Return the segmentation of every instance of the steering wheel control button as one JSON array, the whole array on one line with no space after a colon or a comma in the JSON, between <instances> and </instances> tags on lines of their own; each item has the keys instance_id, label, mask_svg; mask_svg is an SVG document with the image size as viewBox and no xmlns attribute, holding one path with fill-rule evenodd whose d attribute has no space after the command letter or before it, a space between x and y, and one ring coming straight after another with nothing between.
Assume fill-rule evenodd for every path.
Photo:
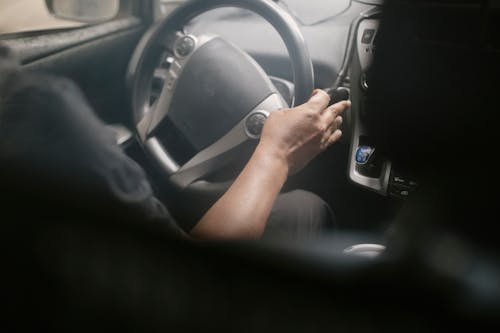
<instances>
[{"instance_id":1,"label":"steering wheel control button","mask_svg":"<svg viewBox=\"0 0 500 333\"><path fill-rule=\"evenodd\" d=\"M183 36L176 41L174 48L175 53L180 57L185 57L192 53L194 51L196 44L196 40L191 36Z\"/></svg>"},{"instance_id":2,"label":"steering wheel control button","mask_svg":"<svg viewBox=\"0 0 500 333\"><path fill-rule=\"evenodd\" d=\"M161 68L168 69L169 69L174 62L175 60L175 58L171 56L165 56L165 58L161 65Z\"/></svg>"},{"instance_id":3,"label":"steering wheel control button","mask_svg":"<svg viewBox=\"0 0 500 333\"><path fill-rule=\"evenodd\" d=\"M245 124L245 129L247 136L253 139L259 139L261 135L266 119L267 121L268 113L265 111L256 111L248 116L246 121Z\"/></svg>"},{"instance_id":4,"label":"steering wheel control button","mask_svg":"<svg viewBox=\"0 0 500 333\"><path fill-rule=\"evenodd\" d=\"M372 156L375 150L375 148L368 146L359 146L356 151L356 163L362 165L367 164L370 159Z\"/></svg>"}]
</instances>

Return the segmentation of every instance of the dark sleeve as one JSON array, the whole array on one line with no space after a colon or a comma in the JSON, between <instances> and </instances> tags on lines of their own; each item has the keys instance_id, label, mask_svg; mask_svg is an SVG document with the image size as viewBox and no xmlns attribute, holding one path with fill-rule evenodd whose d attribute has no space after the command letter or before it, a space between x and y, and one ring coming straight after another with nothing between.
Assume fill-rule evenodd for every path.
<instances>
[{"instance_id":1,"label":"dark sleeve","mask_svg":"<svg viewBox=\"0 0 500 333\"><path fill-rule=\"evenodd\" d=\"M22 200L33 201L42 215L103 217L114 218L162 220L174 229L178 229L165 208L155 197L145 174L141 167L124 153L116 143L114 132L109 129L97 117L78 87L69 80L45 75L26 74L10 67L7 72L5 64L0 70L5 73L0 83L0 144L2 176L10 185L14 197L20 194Z\"/></svg>"}]
</instances>

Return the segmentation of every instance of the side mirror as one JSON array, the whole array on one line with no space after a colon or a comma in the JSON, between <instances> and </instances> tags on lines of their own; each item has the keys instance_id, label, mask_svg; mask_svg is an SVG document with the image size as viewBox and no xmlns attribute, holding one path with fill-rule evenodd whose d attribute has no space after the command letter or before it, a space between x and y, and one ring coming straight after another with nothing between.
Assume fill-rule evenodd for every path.
<instances>
[{"instance_id":1,"label":"side mirror","mask_svg":"<svg viewBox=\"0 0 500 333\"><path fill-rule=\"evenodd\" d=\"M51 14L58 18L68 20L89 23L97 23L106 21L116 17L120 8L120 0L46 0L46 4L48 9Z\"/></svg>"}]
</instances>

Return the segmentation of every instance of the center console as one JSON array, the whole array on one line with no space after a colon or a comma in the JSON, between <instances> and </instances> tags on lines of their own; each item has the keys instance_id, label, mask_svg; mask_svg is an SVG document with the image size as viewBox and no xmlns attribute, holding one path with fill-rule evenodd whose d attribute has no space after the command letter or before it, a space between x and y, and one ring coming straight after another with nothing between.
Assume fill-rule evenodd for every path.
<instances>
[{"instance_id":1,"label":"center console","mask_svg":"<svg viewBox=\"0 0 500 333\"><path fill-rule=\"evenodd\" d=\"M349 161L349 177L352 182L382 195L403 199L407 198L419 185L415 179L405 176L396 170L391 161L380 155L375 144L366 129L366 105L367 93L370 88L369 72L376 50L379 31L379 18L365 18L358 23L354 46L355 48L350 69L352 103L351 115L352 123L352 134Z\"/></svg>"}]
</instances>

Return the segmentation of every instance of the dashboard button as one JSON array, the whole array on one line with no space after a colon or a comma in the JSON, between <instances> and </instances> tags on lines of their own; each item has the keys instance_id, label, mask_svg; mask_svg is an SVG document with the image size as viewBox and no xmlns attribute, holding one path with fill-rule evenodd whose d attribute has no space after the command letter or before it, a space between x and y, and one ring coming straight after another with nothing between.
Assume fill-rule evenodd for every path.
<instances>
[{"instance_id":1,"label":"dashboard button","mask_svg":"<svg viewBox=\"0 0 500 333\"><path fill-rule=\"evenodd\" d=\"M395 187L390 189L389 194L393 197L395 197L399 199L406 199L408 198L410 194L410 189L398 188Z\"/></svg>"},{"instance_id":2,"label":"dashboard button","mask_svg":"<svg viewBox=\"0 0 500 333\"><path fill-rule=\"evenodd\" d=\"M414 188L418 187L418 183L416 180L396 174L391 174L390 180L390 184L398 186L402 186L410 188Z\"/></svg>"},{"instance_id":3,"label":"dashboard button","mask_svg":"<svg viewBox=\"0 0 500 333\"><path fill-rule=\"evenodd\" d=\"M372 41L375 34L375 29L365 29L362 36L362 43L365 44L371 44Z\"/></svg>"},{"instance_id":4,"label":"dashboard button","mask_svg":"<svg viewBox=\"0 0 500 333\"><path fill-rule=\"evenodd\" d=\"M403 200L407 198L417 189L418 185L417 181L412 178L406 176L402 176L400 173L392 172L390 176L389 187L389 195L396 198L403 199Z\"/></svg>"},{"instance_id":5,"label":"dashboard button","mask_svg":"<svg viewBox=\"0 0 500 333\"><path fill-rule=\"evenodd\" d=\"M394 176L393 179L392 179L395 184L402 184L406 185L406 183L407 183L405 179L399 176Z\"/></svg>"}]
</instances>

